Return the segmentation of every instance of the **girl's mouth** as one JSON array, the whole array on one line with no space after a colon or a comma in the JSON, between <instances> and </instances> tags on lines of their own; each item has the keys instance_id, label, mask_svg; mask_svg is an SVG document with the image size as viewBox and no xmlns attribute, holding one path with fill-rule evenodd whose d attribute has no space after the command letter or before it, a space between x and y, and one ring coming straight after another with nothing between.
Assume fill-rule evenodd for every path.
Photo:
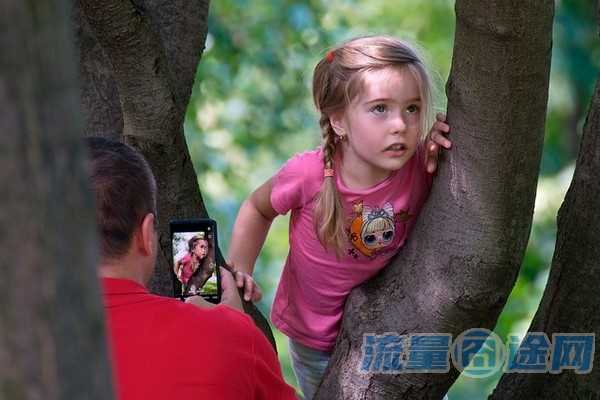
<instances>
[{"instance_id":1,"label":"girl's mouth","mask_svg":"<svg viewBox=\"0 0 600 400\"><path fill-rule=\"evenodd\" d=\"M406 150L406 145L405 145L401 143L396 143L386 147L385 151L402 151Z\"/></svg>"}]
</instances>

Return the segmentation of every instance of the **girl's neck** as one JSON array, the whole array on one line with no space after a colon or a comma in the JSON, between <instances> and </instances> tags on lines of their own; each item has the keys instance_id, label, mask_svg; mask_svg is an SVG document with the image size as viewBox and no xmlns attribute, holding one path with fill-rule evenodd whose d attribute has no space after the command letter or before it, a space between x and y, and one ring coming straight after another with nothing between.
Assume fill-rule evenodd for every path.
<instances>
[{"instance_id":1,"label":"girl's neck","mask_svg":"<svg viewBox=\"0 0 600 400\"><path fill-rule=\"evenodd\" d=\"M339 171L340 177L344 185L349 189L360 190L367 189L375 186L389 177L393 173L390 171L381 170L377 171L371 171L361 168L352 168L352 161L344 158L341 154L336 154L336 158L337 170Z\"/></svg>"}]
</instances>

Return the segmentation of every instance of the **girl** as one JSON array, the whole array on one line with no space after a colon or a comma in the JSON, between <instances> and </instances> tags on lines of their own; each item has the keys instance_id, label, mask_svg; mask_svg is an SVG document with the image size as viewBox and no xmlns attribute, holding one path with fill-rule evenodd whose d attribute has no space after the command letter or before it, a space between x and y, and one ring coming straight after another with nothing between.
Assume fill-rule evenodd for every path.
<instances>
[{"instance_id":1,"label":"girl","mask_svg":"<svg viewBox=\"0 0 600 400\"><path fill-rule=\"evenodd\" d=\"M242 205L233 230L229 257L235 267L238 286L245 286L245 299L257 301L262 294L250 276L272 220L278 215L291 211L289 234L290 249L273 305L271 319L278 329L289 336L292 363L305 398L311 399L321 379L339 331L345 299L352 289L377 274L403 244L428 194L436 167L439 145L449 149L452 143L442 135L450 131L442 114L431 127L432 101L430 79L426 69L414 50L402 41L386 36L357 37L329 51L315 68L313 80L313 98L321 119L322 141L320 148L294 156L270 179L253 193Z\"/></svg>"},{"instance_id":2,"label":"girl","mask_svg":"<svg viewBox=\"0 0 600 400\"><path fill-rule=\"evenodd\" d=\"M197 291L200 290L206 281L211 275L214 269L213 262L209 256L209 243L205 236L204 232L202 232L188 240L187 253L182 258L175 263L174 269L174 273L182 284L182 295L196 294Z\"/></svg>"}]
</instances>

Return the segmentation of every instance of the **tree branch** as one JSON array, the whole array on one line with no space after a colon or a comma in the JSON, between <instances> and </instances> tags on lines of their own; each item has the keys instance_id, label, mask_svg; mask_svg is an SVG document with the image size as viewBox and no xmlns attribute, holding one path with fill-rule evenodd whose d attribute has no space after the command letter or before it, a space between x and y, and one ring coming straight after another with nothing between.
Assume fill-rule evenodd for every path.
<instances>
[{"instance_id":1,"label":"tree branch","mask_svg":"<svg viewBox=\"0 0 600 400\"><path fill-rule=\"evenodd\" d=\"M452 70L447 86L448 102L448 120L452 128L453 147L447 154L448 161L442 163L430 196L406 245L388 268L370 282L354 290L346 303L344 321L328 371L316 399L344 398L349 399L380 398L440 399L459 375L454 368L447 374L360 374L357 370L361 364L363 333L450 333L455 338L466 329L476 327L492 329L517 277L530 231L542 147L550 66L553 2L548 0L532 2L457 0L456 5L457 22Z\"/></svg>"},{"instance_id":2,"label":"tree branch","mask_svg":"<svg viewBox=\"0 0 600 400\"><path fill-rule=\"evenodd\" d=\"M150 20L143 8L125 0L99 1L81 0L81 9L110 64L116 84L124 122L122 139L138 148L149 162L156 176L159 195L158 204L159 214L167 217L160 219L161 244L162 252L152 284L153 291L163 294L169 294L173 291L170 270L170 241L168 231L168 219L177 218L207 216L183 133L184 105L177 103L178 91L173 85L164 47L156 29L151 29ZM200 54L188 54L187 62L195 68ZM190 30L187 35L206 36L206 23L201 33ZM183 63L182 54L178 60Z\"/></svg>"},{"instance_id":3,"label":"tree branch","mask_svg":"<svg viewBox=\"0 0 600 400\"><path fill-rule=\"evenodd\" d=\"M191 2L187 0L109 0L98 2L91 0L80 0L82 12L108 61L98 61L99 67L96 73L103 77L111 78L101 70L103 65L110 65L117 89L124 122L123 139L140 150L149 162L156 176L159 196L158 205L160 219L161 249L158 266L151 285L154 292L166 295L172 294L171 247L168 229L168 219L208 217L183 133L183 122L193 83L197 65L203 48L207 33L208 0ZM250 303L245 303L245 309L275 347L275 343L266 318ZM101 53L92 47L96 55L101 57Z\"/></svg>"},{"instance_id":4,"label":"tree branch","mask_svg":"<svg viewBox=\"0 0 600 400\"><path fill-rule=\"evenodd\" d=\"M597 175L600 170L600 79L598 79L586 121L573 179L558 214L557 240L549 277L542 299L528 332L544 332L551 340L553 334L568 333L600 333L600 316L597 311L600 308L598 262L600 258L600 210L597 205L600 194L600 180ZM588 374L577 374L572 371L563 371L559 374L538 373L526 374L504 374L490 399L499 400L504 399L565 398L590 399L600 397L600 370L598 366L599 356L594 359L596 368ZM596 337L595 343L596 353L600 345L600 337ZM600 13L598 19L600 26Z\"/></svg>"},{"instance_id":5,"label":"tree branch","mask_svg":"<svg viewBox=\"0 0 600 400\"><path fill-rule=\"evenodd\" d=\"M209 0L139 0L139 4L149 18L149 24L153 31L160 37L167 60L169 84L174 94L178 106L184 114L189 100L197 68L197 63L190 62L190 60L199 60L201 54L203 53L207 35L206 25L208 20L209 6Z\"/></svg>"}]
</instances>

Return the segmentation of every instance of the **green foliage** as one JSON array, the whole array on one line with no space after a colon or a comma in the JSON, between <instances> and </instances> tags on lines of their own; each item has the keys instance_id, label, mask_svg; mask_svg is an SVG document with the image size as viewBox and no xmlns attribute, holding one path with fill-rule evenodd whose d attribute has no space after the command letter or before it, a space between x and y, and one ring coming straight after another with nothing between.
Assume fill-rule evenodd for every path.
<instances>
[{"instance_id":1,"label":"green foliage","mask_svg":"<svg viewBox=\"0 0 600 400\"><path fill-rule=\"evenodd\" d=\"M251 2L244 0L220 0L211 3L207 45L200 64L185 124L186 137L204 198L211 216L218 221L221 245L226 254L233 223L241 202L257 187L276 172L280 165L294 153L313 148L319 143L320 135L311 95L312 68L330 46L358 34L384 33L398 36L419 44L438 78L439 109L446 107L442 89L450 68L454 30L453 1L435 0L418 2L402 0L330 0ZM582 125L600 65L600 46L596 36L593 1L563 0L557 3L552 72L545 145L533 229L520 275L496 328L502 340L509 333L526 331L541 298L554 246L556 213L569 183ZM287 216L275 220L255 269L255 277L266 294L258 307L268 315L287 250ZM487 380L459 379L450 392L450 399L483 399L495 386L498 376ZM281 361L288 382L295 382L289 366L286 340L276 332Z\"/></svg>"}]
</instances>

